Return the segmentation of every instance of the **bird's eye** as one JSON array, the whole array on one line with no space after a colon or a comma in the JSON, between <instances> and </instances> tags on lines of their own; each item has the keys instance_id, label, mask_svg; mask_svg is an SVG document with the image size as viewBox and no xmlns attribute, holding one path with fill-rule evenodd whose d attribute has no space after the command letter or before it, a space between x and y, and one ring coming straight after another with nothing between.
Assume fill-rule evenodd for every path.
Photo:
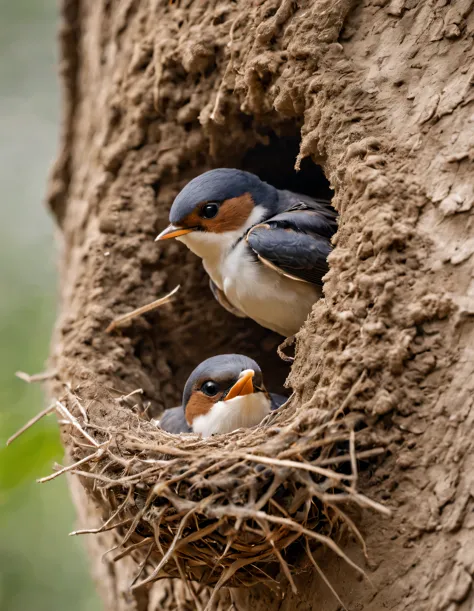
<instances>
[{"instance_id":1,"label":"bird's eye","mask_svg":"<svg viewBox=\"0 0 474 611\"><path fill-rule=\"evenodd\" d=\"M215 382L211 381L206 381L201 387L201 391L205 394L209 396L214 396L218 393L219 389L219 387Z\"/></svg>"},{"instance_id":2,"label":"bird's eye","mask_svg":"<svg viewBox=\"0 0 474 611\"><path fill-rule=\"evenodd\" d=\"M207 219L211 219L215 217L218 213L219 209L219 205L216 203L207 203L201 210L200 214L203 218Z\"/></svg>"}]
</instances>

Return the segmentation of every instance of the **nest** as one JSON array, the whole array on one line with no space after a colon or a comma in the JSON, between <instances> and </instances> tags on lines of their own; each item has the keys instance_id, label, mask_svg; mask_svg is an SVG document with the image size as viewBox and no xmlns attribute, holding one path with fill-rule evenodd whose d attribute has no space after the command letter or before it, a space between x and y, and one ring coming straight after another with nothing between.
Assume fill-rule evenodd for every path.
<instances>
[{"instance_id":1,"label":"nest","mask_svg":"<svg viewBox=\"0 0 474 611\"><path fill-rule=\"evenodd\" d=\"M58 413L74 462L40 481L47 481L68 471L77 476L105 513L101 528L78 530L73 534L96 534L115 529L118 538L113 557L114 562L131 555L136 564L136 575L129 588L136 589L163 578L176 577L191 582L215 586L207 607L211 607L221 586L250 586L260 582L275 586L278 574L283 572L295 590L293 575L311 565L325 578L313 555L314 548L323 545L336 553L357 571L364 573L340 548L338 541L343 524L358 539L365 553L364 539L344 508L351 504L387 511L357 491L358 463L380 453L378 448L364 449L366 430L355 416L341 416L341 409L329 412L296 406L291 398L284 408L268 416L256 429L240 431L203 440L197 435L183 435L178 438L161 430L143 417L140 390L114 399L107 391L84 408L81 388L67 388L63 397L34 419L54 410ZM116 411L114 422L105 428L97 423L105 402ZM191 593L197 596L191 584Z\"/></svg>"}]
</instances>

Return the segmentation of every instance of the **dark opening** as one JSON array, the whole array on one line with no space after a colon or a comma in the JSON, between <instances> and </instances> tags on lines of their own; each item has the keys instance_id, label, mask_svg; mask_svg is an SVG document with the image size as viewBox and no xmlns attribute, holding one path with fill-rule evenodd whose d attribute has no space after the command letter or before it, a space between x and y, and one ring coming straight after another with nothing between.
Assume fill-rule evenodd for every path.
<instances>
[{"instance_id":1,"label":"dark opening","mask_svg":"<svg viewBox=\"0 0 474 611\"><path fill-rule=\"evenodd\" d=\"M317 165L309 158L305 158L301 164L301 168L298 172L293 168L299 151L300 141L299 137L284 136L279 138L273 134L268 145L258 145L246 153L242 161L242 169L255 173L263 180L280 189L287 189L299 193L330 200L334 194L321 167Z\"/></svg>"}]
</instances>

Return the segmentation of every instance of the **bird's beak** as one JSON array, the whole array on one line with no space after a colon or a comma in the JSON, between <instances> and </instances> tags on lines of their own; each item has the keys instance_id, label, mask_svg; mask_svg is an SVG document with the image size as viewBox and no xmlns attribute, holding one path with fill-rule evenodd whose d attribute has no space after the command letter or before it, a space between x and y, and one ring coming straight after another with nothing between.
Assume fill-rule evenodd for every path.
<instances>
[{"instance_id":1,"label":"bird's beak","mask_svg":"<svg viewBox=\"0 0 474 611\"><path fill-rule=\"evenodd\" d=\"M179 228L172 224L171 224L161 232L155 239L155 241L159 241L167 239L175 238L189 233L195 230L192 228Z\"/></svg>"},{"instance_id":2,"label":"bird's beak","mask_svg":"<svg viewBox=\"0 0 474 611\"><path fill-rule=\"evenodd\" d=\"M254 388L252 380L255 374L253 370L249 369L242 372L240 376L238 381L233 385L224 400L225 401L229 400L238 396L241 396L254 393Z\"/></svg>"}]
</instances>

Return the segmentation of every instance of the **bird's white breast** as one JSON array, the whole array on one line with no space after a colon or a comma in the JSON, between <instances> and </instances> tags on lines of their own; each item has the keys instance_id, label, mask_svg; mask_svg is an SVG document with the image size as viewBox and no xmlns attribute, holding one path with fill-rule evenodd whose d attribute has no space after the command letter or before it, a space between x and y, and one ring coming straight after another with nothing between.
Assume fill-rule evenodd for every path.
<instances>
[{"instance_id":1,"label":"bird's white breast","mask_svg":"<svg viewBox=\"0 0 474 611\"><path fill-rule=\"evenodd\" d=\"M200 434L204 437L208 437L214 434L223 434L228 433L240 428L247 428L255 426L261 422L264 417L270 413L270 401L266 395L260 392L250 394L236 397L227 401L220 401L214 404L207 414L199 416L194 419L192 427L194 432Z\"/></svg>"},{"instance_id":2,"label":"bird's white breast","mask_svg":"<svg viewBox=\"0 0 474 611\"><path fill-rule=\"evenodd\" d=\"M246 241L242 240L226 257L222 266L223 290L229 302L264 327L269 328L285 336L293 335L299 330L305 321L313 305L321 296L321 290L314 285L289 278L266 266L252 257L250 249Z\"/></svg>"}]
</instances>

